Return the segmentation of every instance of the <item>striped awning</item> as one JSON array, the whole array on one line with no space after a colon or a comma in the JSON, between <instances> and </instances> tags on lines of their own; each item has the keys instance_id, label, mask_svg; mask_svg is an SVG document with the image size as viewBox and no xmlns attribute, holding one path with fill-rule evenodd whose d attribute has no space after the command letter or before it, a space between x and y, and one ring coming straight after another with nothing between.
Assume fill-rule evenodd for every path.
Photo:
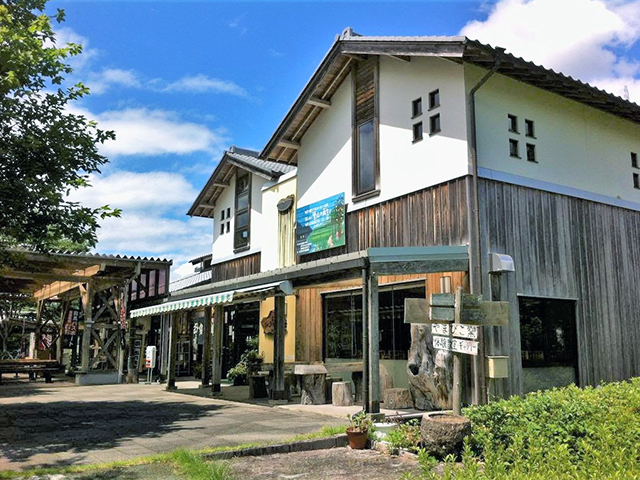
<instances>
[{"instance_id":1,"label":"striped awning","mask_svg":"<svg viewBox=\"0 0 640 480\"><path fill-rule=\"evenodd\" d=\"M194 309L199 307L217 304L232 303L235 291L230 291L221 293L186 299L151 306L130 311L130 317L134 318L160 314L173 311Z\"/></svg>"}]
</instances>

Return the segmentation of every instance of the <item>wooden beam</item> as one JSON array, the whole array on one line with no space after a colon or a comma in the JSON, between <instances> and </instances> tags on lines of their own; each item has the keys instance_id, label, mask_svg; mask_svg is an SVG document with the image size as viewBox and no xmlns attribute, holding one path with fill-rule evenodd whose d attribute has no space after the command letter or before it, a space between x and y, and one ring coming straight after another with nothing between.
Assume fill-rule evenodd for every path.
<instances>
[{"instance_id":1,"label":"wooden beam","mask_svg":"<svg viewBox=\"0 0 640 480\"><path fill-rule=\"evenodd\" d=\"M212 366L212 394L220 393L221 385L222 357L223 342L224 322L224 306L217 304L214 309L213 328Z\"/></svg>"},{"instance_id":2,"label":"wooden beam","mask_svg":"<svg viewBox=\"0 0 640 480\"><path fill-rule=\"evenodd\" d=\"M284 139L283 139L278 142L278 146L285 148L293 149L296 150L300 148L300 143L295 141Z\"/></svg>"},{"instance_id":3,"label":"wooden beam","mask_svg":"<svg viewBox=\"0 0 640 480\"><path fill-rule=\"evenodd\" d=\"M211 339L212 317L212 307L208 305L205 309L205 314L203 324L203 344L202 367L202 378L201 385L204 387L208 387L211 379Z\"/></svg>"},{"instance_id":4,"label":"wooden beam","mask_svg":"<svg viewBox=\"0 0 640 480\"><path fill-rule=\"evenodd\" d=\"M376 414L380 413L380 369L379 338L380 340L379 323L379 306L378 283L378 278L376 274L371 272L368 277L368 339L369 343L368 347L369 367L369 404L368 413L372 414Z\"/></svg>"},{"instance_id":5,"label":"wooden beam","mask_svg":"<svg viewBox=\"0 0 640 480\"><path fill-rule=\"evenodd\" d=\"M214 181L213 184L214 187L226 187L230 186L230 181L229 181L217 180L219 181Z\"/></svg>"},{"instance_id":6,"label":"wooden beam","mask_svg":"<svg viewBox=\"0 0 640 480\"><path fill-rule=\"evenodd\" d=\"M368 341L369 331L368 325L369 311L369 299L368 280L369 272L368 268L362 268L362 325L362 340L363 362L362 393L363 409L366 413L370 413L369 408L369 350L368 352L369 345ZM356 391L356 398L358 394Z\"/></svg>"},{"instance_id":7,"label":"wooden beam","mask_svg":"<svg viewBox=\"0 0 640 480\"><path fill-rule=\"evenodd\" d=\"M316 97L312 97L307 100L307 104L314 106L322 108L329 108L331 105L331 101L325 100Z\"/></svg>"},{"instance_id":8,"label":"wooden beam","mask_svg":"<svg viewBox=\"0 0 640 480\"><path fill-rule=\"evenodd\" d=\"M402 55L389 55L389 57L403 62L407 63L411 61L411 57L410 56Z\"/></svg>"},{"instance_id":9,"label":"wooden beam","mask_svg":"<svg viewBox=\"0 0 640 480\"><path fill-rule=\"evenodd\" d=\"M85 373L89 372L90 365L91 345L91 334L93 321L92 314L92 305L93 289L92 284L88 283L85 285L80 285L81 301L84 314L84 329L82 338L81 359L81 371Z\"/></svg>"},{"instance_id":10,"label":"wooden beam","mask_svg":"<svg viewBox=\"0 0 640 480\"><path fill-rule=\"evenodd\" d=\"M274 400L283 400L287 398L287 393L285 390L284 367L285 331L285 297L281 295L274 297L274 306L275 326L273 339L274 343L274 361L273 372L274 384L271 390L271 398Z\"/></svg>"},{"instance_id":11,"label":"wooden beam","mask_svg":"<svg viewBox=\"0 0 640 480\"><path fill-rule=\"evenodd\" d=\"M170 331L169 352L168 361L167 390L176 390L176 370L177 348L177 339L178 315L183 314L180 312L172 312L170 315Z\"/></svg>"},{"instance_id":12,"label":"wooden beam","mask_svg":"<svg viewBox=\"0 0 640 480\"><path fill-rule=\"evenodd\" d=\"M206 209L214 209L215 207L215 205L205 204L199 204L198 207Z\"/></svg>"}]
</instances>

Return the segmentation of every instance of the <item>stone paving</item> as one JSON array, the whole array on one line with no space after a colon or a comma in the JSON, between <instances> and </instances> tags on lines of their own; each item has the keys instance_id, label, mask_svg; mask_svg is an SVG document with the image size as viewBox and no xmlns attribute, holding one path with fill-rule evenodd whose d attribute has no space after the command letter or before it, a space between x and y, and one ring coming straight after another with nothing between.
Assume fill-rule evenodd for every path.
<instances>
[{"instance_id":1,"label":"stone paving","mask_svg":"<svg viewBox=\"0 0 640 480\"><path fill-rule=\"evenodd\" d=\"M341 423L338 419L312 413L303 413L265 406L253 405L166 391L164 385L118 385L77 387L63 382L49 384L34 382L3 383L0 387L0 470L17 470L34 467L92 463L122 460L175 450L179 448L196 449L256 442L281 441L295 435L315 431L325 425Z\"/></svg>"}]
</instances>

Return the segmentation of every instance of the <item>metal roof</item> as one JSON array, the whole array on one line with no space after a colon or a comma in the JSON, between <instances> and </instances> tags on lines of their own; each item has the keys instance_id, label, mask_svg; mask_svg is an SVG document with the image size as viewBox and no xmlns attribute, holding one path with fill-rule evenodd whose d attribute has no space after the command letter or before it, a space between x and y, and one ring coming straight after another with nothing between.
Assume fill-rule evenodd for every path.
<instances>
[{"instance_id":1,"label":"metal roof","mask_svg":"<svg viewBox=\"0 0 640 480\"><path fill-rule=\"evenodd\" d=\"M204 187L189 210L187 215L209 218L213 218L215 203L225 188L230 187L230 180L235 173L237 168L241 168L270 180L274 180L296 168L294 166L258 158L259 152L232 146L229 150L225 151L220 161Z\"/></svg>"},{"instance_id":2,"label":"metal roof","mask_svg":"<svg viewBox=\"0 0 640 480\"><path fill-rule=\"evenodd\" d=\"M496 68L496 61L500 59L496 71L501 74L631 121L640 124L640 106L622 98L599 89L581 81L507 53L504 49L490 46L462 36L361 36L348 28L338 36L314 73L262 151L260 157L288 164L297 164L297 146L310 126L320 114L324 106L330 105L331 98L344 79L349 75L351 64L359 59L374 55L382 55L408 60L412 57L428 56L445 58L460 63L467 63L488 69Z\"/></svg>"}]
</instances>

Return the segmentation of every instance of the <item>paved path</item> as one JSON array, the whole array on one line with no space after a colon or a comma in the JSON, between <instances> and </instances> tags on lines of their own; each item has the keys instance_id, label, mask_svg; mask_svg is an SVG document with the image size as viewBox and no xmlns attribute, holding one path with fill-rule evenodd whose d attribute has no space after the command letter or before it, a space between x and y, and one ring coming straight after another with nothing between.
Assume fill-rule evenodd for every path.
<instances>
[{"instance_id":1,"label":"paved path","mask_svg":"<svg viewBox=\"0 0 640 480\"><path fill-rule=\"evenodd\" d=\"M326 425L341 422L323 415L290 411L285 409L239 403L165 391L163 385L118 385L77 387L62 383L47 384L39 381L26 385L3 384L0 388L0 470L16 470L39 466L53 466L121 460L174 450L178 448L199 449L208 447L256 442L279 441L297 434L315 431Z\"/></svg>"}]
</instances>

